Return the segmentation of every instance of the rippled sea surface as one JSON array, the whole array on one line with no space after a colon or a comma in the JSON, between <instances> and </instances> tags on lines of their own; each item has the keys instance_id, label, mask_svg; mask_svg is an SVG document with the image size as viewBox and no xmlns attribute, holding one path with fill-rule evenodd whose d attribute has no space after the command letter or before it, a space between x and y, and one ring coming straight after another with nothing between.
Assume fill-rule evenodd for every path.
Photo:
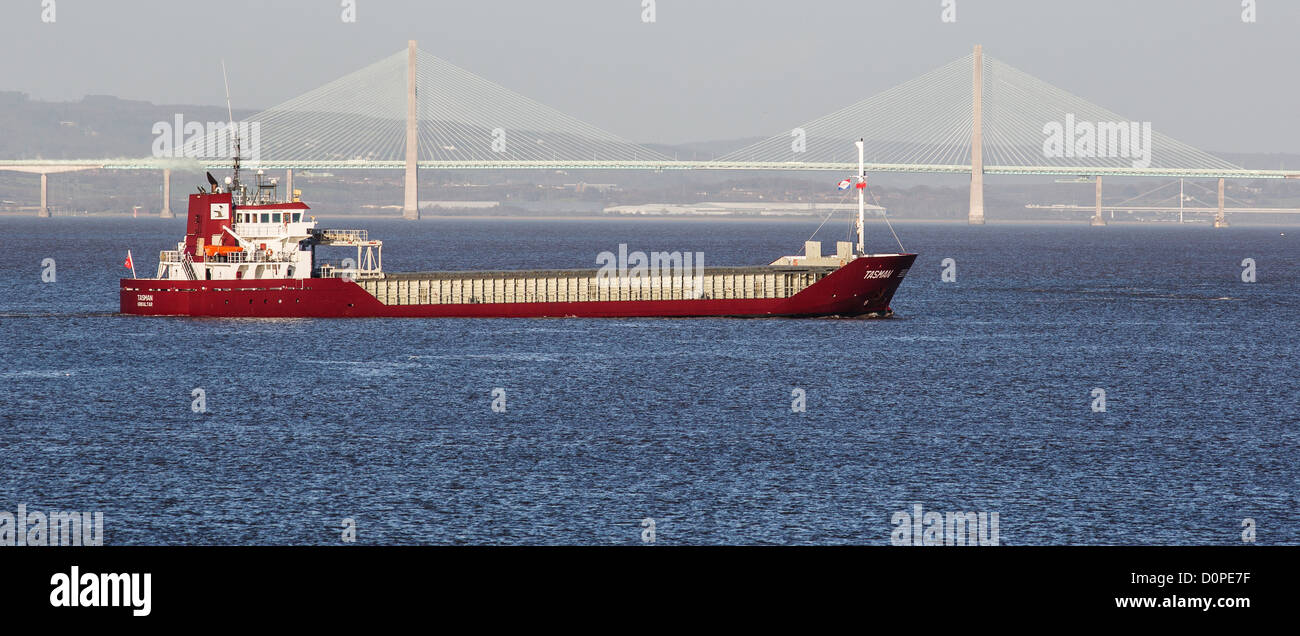
<instances>
[{"instance_id":1,"label":"rippled sea surface","mask_svg":"<svg viewBox=\"0 0 1300 636\"><path fill-rule=\"evenodd\" d=\"M355 519L358 544L640 544L643 519L653 518L658 544L889 544L894 511L997 512L1002 544L1240 544L1243 518L1255 519L1258 543L1300 543L1300 415L1296 333L1300 325L1300 229L1187 226L988 225L895 224L907 248L921 255L894 300L891 320L567 319L215 320L118 316L117 282L128 247L141 275L152 275L158 253L183 235L182 221L2 217L0 232L0 509L103 511L105 544L337 544L343 518ZM386 270L596 267L596 254L626 242L630 250L703 251L707 265L751 265L798 251L818 221L506 220L321 220L331 227L363 227L385 241ZM873 226L868 237L879 252L894 247L886 229ZM955 260L957 282L941 282L942 261ZM1241 282L1245 258L1256 262L1257 283ZM791 412L795 388L806 392L806 412ZM843 225L831 223L818 238L842 239ZM42 282L45 258L54 258L56 281ZM496 388L505 390L506 412L491 410ZM206 413L193 412L195 388L205 391ZM1106 411L1093 412L1097 388L1105 390Z\"/></svg>"}]
</instances>

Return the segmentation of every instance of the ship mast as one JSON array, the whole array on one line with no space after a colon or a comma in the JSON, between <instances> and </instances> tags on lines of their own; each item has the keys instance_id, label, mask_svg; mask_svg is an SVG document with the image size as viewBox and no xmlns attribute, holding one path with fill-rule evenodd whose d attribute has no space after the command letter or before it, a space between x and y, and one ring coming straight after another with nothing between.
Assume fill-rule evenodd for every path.
<instances>
[{"instance_id":1,"label":"ship mast","mask_svg":"<svg viewBox=\"0 0 1300 636\"><path fill-rule=\"evenodd\" d=\"M857 244L857 251L859 255L865 255L864 236L865 201L865 186L866 180L864 162L864 139L860 139L855 143L858 153L859 173L856 188L858 192Z\"/></svg>"},{"instance_id":2,"label":"ship mast","mask_svg":"<svg viewBox=\"0 0 1300 636\"><path fill-rule=\"evenodd\" d=\"M222 62L223 78L227 100L229 123L229 130L233 130L235 150L233 162L233 176L230 190L232 197L232 203L234 203L235 192L239 191L240 187L240 181L239 177L240 167L241 142L238 129L233 118L233 111L231 103L227 73L223 58Z\"/></svg>"}]
</instances>

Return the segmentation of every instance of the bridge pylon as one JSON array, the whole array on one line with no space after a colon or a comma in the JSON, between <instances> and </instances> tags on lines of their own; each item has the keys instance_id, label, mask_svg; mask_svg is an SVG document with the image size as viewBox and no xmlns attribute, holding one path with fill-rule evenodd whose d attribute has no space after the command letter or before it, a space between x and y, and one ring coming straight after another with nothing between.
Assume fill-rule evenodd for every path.
<instances>
[{"instance_id":1,"label":"bridge pylon","mask_svg":"<svg viewBox=\"0 0 1300 636\"><path fill-rule=\"evenodd\" d=\"M1090 226L1106 226L1107 224L1102 212L1102 196L1103 190L1102 181L1102 177L1099 175L1095 177L1096 185L1095 212L1090 222Z\"/></svg>"},{"instance_id":2,"label":"bridge pylon","mask_svg":"<svg viewBox=\"0 0 1300 636\"><path fill-rule=\"evenodd\" d=\"M982 45L975 45L973 59L973 96L971 144L970 157L972 170L971 175L968 223L972 225L981 225L985 224L983 186L983 152L982 148L983 132L983 66Z\"/></svg>"},{"instance_id":3,"label":"bridge pylon","mask_svg":"<svg viewBox=\"0 0 1300 636\"><path fill-rule=\"evenodd\" d=\"M404 198L403 219L416 220L420 218L418 203L418 179L417 175L418 159L418 132L416 87L417 83L416 63L417 57L417 42L411 39L408 43L407 109L406 128Z\"/></svg>"},{"instance_id":4,"label":"bridge pylon","mask_svg":"<svg viewBox=\"0 0 1300 636\"><path fill-rule=\"evenodd\" d=\"M175 217L170 205L170 192L171 168L163 168L162 205L159 216L164 219L170 219Z\"/></svg>"},{"instance_id":5,"label":"bridge pylon","mask_svg":"<svg viewBox=\"0 0 1300 636\"><path fill-rule=\"evenodd\" d=\"M41 173L40 198L40 206L38 212L38 217L43 218L49 218L51 215L48 205L48 175L44 172Z\"/></svg>"},{"instance_id":6,"label":"bridge pylon","mask_svg":"<svg viewBox=\"0 0 1300 636\"><path fill-rule=\"evenodd\" d=\"M1226 220L1224 208L1225 190L1225 183L1223 178L1218 178L1218 199L1216 216L1213 223L1213 228L1226 228L1230 225Z\"/></svg>"}]
</instances>

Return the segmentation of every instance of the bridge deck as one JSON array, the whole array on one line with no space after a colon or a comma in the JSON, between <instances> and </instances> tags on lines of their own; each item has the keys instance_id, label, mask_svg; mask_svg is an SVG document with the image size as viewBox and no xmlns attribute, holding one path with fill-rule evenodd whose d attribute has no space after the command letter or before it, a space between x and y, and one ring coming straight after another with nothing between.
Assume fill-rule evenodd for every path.
<instances>
[{"instance_id":1,"label":"bridge deck","mask_svg":"<svg viewBox=\"0 0 1300 636\"><path fill-rule=\"evenodd\" d=\"M857 163L839 162L789 162L610 160L606 161L419 161L418 168L428 170L706 170L856 172ZM1212 168L1196 169L1078 166L1019 166L985 165L984 174L997 175L1168 177L1181 178L1300 179L1300 170L1259 170ZM138 159L84 160L0 160L0 170L42 173L97 169L122 170L159 170L168 169L198 172L229 167L228 162L144 158ZM341 170L397 170L406 167L403 161L297 161L260 160L245 167L264 169ZM867 173L971 174L971 166L955 164L866 164Z\"/></svg>"}]
</instances>

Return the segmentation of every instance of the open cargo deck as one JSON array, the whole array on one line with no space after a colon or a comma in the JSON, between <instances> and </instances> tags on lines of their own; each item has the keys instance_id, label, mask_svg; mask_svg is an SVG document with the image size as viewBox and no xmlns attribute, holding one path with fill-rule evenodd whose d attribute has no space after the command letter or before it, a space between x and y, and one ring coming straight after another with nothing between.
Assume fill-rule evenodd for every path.
<instances>
[{"instance_id":1,"label":"open cargo deck","mask_svg":"<svg viewBox=\"0 0 1300 636\"><path fill-rule=\"evenodd\" d=\"M416 305L603 302L622 301L767 299L789 298L819 281L837 268L828 266L795 267L752 266L748 267L704 267L698 275L672 276L602 276L599 270L546 270L386 273L382 279L360 280L356 283L384 305Z\"/></svg>"}]
</instances>

